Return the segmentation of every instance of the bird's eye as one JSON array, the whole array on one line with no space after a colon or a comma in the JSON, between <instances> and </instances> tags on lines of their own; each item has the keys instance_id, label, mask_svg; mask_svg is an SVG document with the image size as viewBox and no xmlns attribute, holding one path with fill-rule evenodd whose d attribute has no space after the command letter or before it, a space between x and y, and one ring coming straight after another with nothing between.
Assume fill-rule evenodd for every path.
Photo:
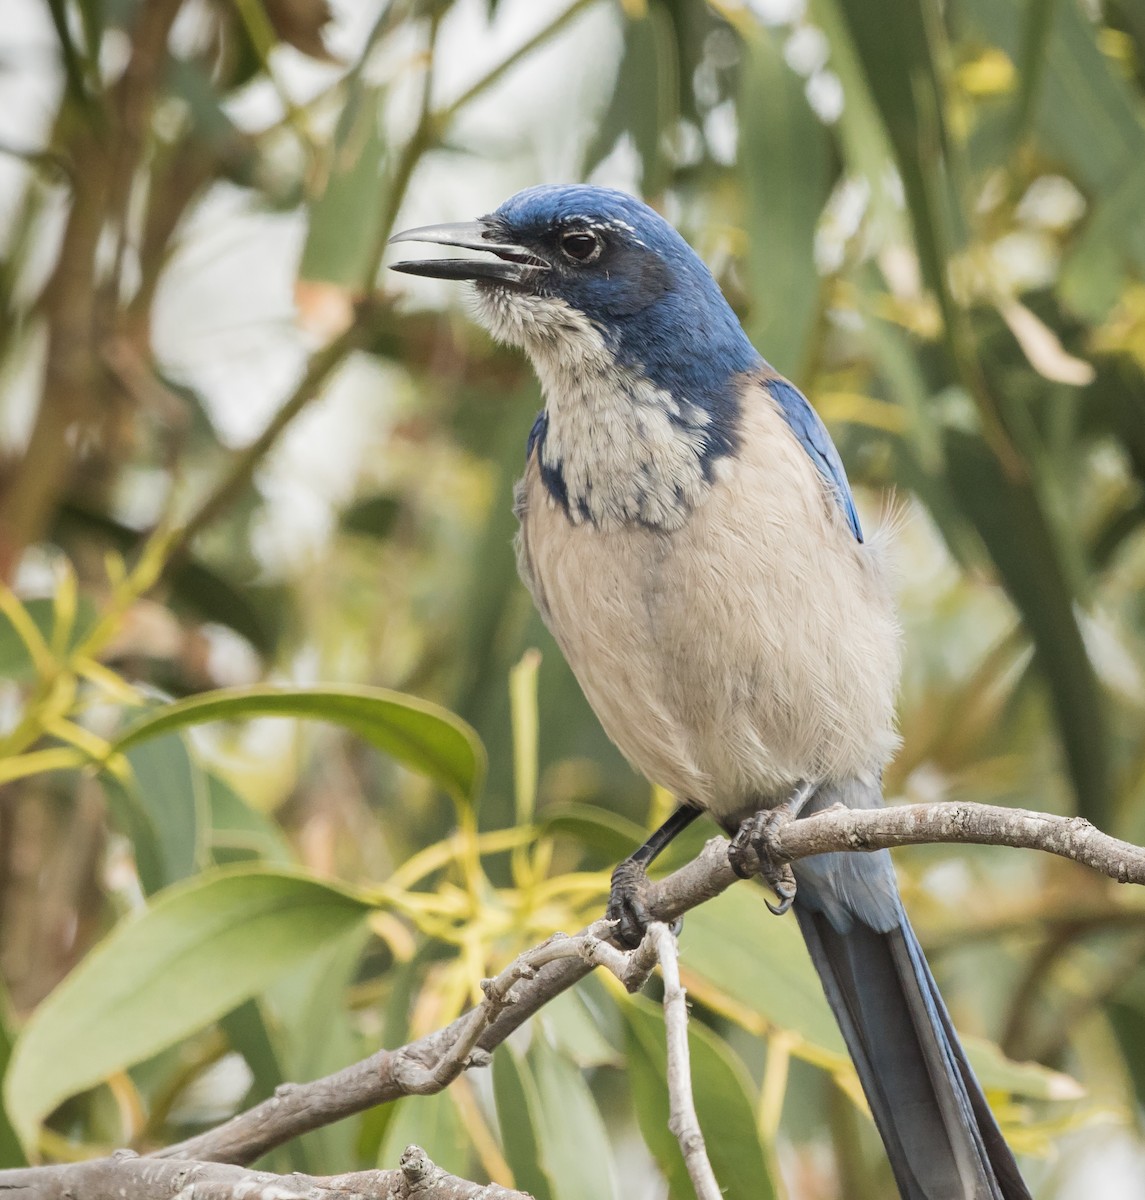
<instances>
[{"instance_id":1,"label":"bird's eye","mask_svg":"<svg viewBox=\"0 0 1145 1200\"><path fill-rule=\"evenodd\" d=\"M566 257L581 263L588 263L594 261L602 251L602 243L600 239L595 233L584 231L575 231L564 234L561 238L561 248Z\"/></svg>"}]
</instances>

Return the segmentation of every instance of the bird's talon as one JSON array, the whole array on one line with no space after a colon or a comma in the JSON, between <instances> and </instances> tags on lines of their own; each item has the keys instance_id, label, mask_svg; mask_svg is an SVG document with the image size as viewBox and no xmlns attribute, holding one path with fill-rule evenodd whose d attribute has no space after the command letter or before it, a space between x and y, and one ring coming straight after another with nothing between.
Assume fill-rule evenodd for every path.
<instances>
[{"instance_id":1,"label":"bird's talon","mask_svg":"<svg viewBox=\"0 0 1145 1200\"><path fill-rule=\"evenodd\" d=\"M768 909L775 915L782 915L790 910L796 895L797 885L790 863L782 858L778 840L778 833L786 823L795 817L794 806L788 802L771 809L764 809L745 819L734 836L728 851L729 862L736 874L745 879L758 873L776 894L779 904L766 901ZM759 864L753 871L753 860Z\"/></svg>"},{"instance_id":2,"label":"bird's talon","mask_svg":"<svg viewBox=\"0 0 1145 1200\"><path fill-rule=\"evenodd\" d=\"M652 918L643 899L649 883L644 865L627 858L615 868L612 875L610 896L606 915L608 919L616 922L615 939L626 948L633 949L640 945Z\"/></svg>"},{"instance_id":3,"label":"bird's talon","mask_svg":"<svg viewBox=\"0 0 1145 1200\"><path fill-rule=\"evenodd\" d=\"M774 915L781 916L788 912L791 908L796 895L797 889L795 880L789 864L784 863L775 877L770 876L765 873L764 877L775 893L779 900L778 904L774 905L769 901L765 900L767 907Z\"/></svg>"}]
</instances>

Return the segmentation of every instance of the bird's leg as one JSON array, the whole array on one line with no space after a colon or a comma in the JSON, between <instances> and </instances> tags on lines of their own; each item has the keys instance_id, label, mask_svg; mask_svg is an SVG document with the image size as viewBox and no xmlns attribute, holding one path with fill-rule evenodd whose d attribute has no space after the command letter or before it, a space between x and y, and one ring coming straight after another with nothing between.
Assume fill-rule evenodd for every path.
<instances>
[{"instance_id":1,"label":"bird's leg","mask_svg":"<svg viewBox=\"0 0 1145 1200\"><path fill-rule=\"evenodd\" d=\"M616 939L627 947L634 948L639 945L651 920L645 901L645 895L648 885L647 868L678 834L688 827L700 814L700 809L682 804L638 849L615 868L611 877L611 891L606 917L617 922Z\"/></svg>"},{"instance_id":2,"label":"bird's leg","mask_svg":"<svg viewBox=\"0 0 1145 1200\"><path fill-rule=\"evenodd\" d=\"M778 854L778 834L781 828L796 817L818 789L818 783L801 783L787 800L773 808L761 810L745 819L732 839L728 852L729 863L740 878L748 878L755 874L753 859L758 860L758 872L775 893L779 901L778 905L765 901L772 914L781 915L791 909L797 888L792 866Z\"/></svg>"}]
</instances>

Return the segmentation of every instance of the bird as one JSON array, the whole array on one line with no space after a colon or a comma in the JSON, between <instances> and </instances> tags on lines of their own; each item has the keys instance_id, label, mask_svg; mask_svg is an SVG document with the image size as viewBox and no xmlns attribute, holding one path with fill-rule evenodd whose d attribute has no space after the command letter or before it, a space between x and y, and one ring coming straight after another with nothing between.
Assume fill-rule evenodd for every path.
<instances>
[{"instance_id":1,"label":"bird","mask_svg":"<svg viewBox=\"0 0 1145 1200\"><path fill-rule=\"evenodd\" d=\"M741 875L762 867L783 912L791 907L847 1044L903 1200L1029 1200L1030 1194L967 1059L901 900L889 852L822 854L785 865L773 854L778 827L837 804L869 810L882 804L882 771L898 746L896 711L902 639L879 539L866 539L841 457L809 400L757 352L705 263L678 231L652 208L621 190L577 184L527 188L476 221L419 227L389 240L460 248L472 255L396 262L395 271L474 284L476 318L497 340L525 352L540 382L544 403L528 437L524 475L515 492L519 573L607 735L636 769L679 799L675 812L613 875L609 911L625 944L637 942L649 917L641 899L648 865L679 832L705 811L733 838L729 855Z\"/></svg>"}]
</instances>

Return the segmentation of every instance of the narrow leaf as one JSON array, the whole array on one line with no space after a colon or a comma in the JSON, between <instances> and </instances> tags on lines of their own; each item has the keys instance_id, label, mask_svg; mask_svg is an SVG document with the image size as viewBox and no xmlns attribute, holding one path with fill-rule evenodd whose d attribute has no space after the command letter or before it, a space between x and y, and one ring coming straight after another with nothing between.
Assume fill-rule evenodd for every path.
<instances>
[{"instance_id":1,"label":"narrow leaf","mask_svg":"<svg viewBox=\"0 0 1145 1200\"><path fill-rule=\"evenodd\" d=\"M537 1129L541 1121L540 1100L528 1064L507 1044L498 1048L494 1055L492 1069L493 1087L504 1155L513 1173L516 1187L529 1193L537 1200L551 1200L552 1190L542 1167Z\"/></svg>"},{"instance_id":2,"label":"narrow leaf","mask_svg":"<svg viewBox=\"0 0 1145 1200\"><path fill-rule=\"evenodd\" d=\"M106 1079L110 1074L147 1058L200 1029L264 989L278 974L364 919L371 906L353 893L300 874L250 870L203 875L164 892L149 909L121 923L35 1011L16 1043L4 1087L5 1102L24 1145L33 1146L39 1125L63 1100Z\"/></svg>"},{"instance_id":3,"label":"narrow leaf","mask_svg":"<svg viewBox=\"0 0 1145 1200\"><path fill-rule=\"evenodd\" d=\"M535 1036L528 1058L540 1101L540 1137L543 1163L555 1200L583 1200L586 1196L598 1200L612 1200L617 1194L611 1148L603 1118L581 1072L573 1063L551 1047L542 1036Z\"/></svg>"},{"instance_id":4,"label":"narrow leaf","mask_svg":"<svg viewBox=\"0 0 1145 1200\"><path fill-rule=\"evenodd\" d=\"M378 1163L380 1169L394 1169L407 1145L414 1144L424 1149L434 1163L449 1172L464 1178L473 1178L473 1151L460 1114L450 1092L446 1090L435 1095L406 1097L394 1106L396 1110L383 1137Z\"/></svg>"},{"instance_id":5,"label":"narrow leaf","mask_svg":"<svg viewBox=\"0 0 1145 1200\"><path fill-rule=\"evenodd\" d=\"M274 715L322 720L338 724L361 737L406 766L435 780L459 799L475 800L484 776L485 754L477 734L464 722L436 704L387 690L367 687L275 687L263 685L210 692L158 708L128 728L112 748L119 753L164 733L212 721Z\"/></svg>"},{"instance_id":6,"label":"narrow leaf","mask_svg":"<svg viewBox=\"0 0 1145 1200\"><path fill-rule=\"evenodd\" d=\"M753 340L776 368L798 380L807 369L819 308L820 279L814 268L814 240L818 221L829 194L833 174L828 133L807 102L801 79L787 66L771 31L760 29L746 43L740 104L740 160L743 174L751 276L755 301L749 331Z\"/></svg>"},{"instance_id":7,"label":"narrow leaf","mask_svg":"<svg viewBox=\"0 0 1145 1200\"><path fill-rule=\"evenodd\" d=\"M133 797L138 810L145 814L155 834L160 858L161 886L172 884L190 876L200 864L208 813L206 783L203 773L178 734L172 733L136 746L126 755L133 772L126 785Z\"/></svg>"}]
</instances>

